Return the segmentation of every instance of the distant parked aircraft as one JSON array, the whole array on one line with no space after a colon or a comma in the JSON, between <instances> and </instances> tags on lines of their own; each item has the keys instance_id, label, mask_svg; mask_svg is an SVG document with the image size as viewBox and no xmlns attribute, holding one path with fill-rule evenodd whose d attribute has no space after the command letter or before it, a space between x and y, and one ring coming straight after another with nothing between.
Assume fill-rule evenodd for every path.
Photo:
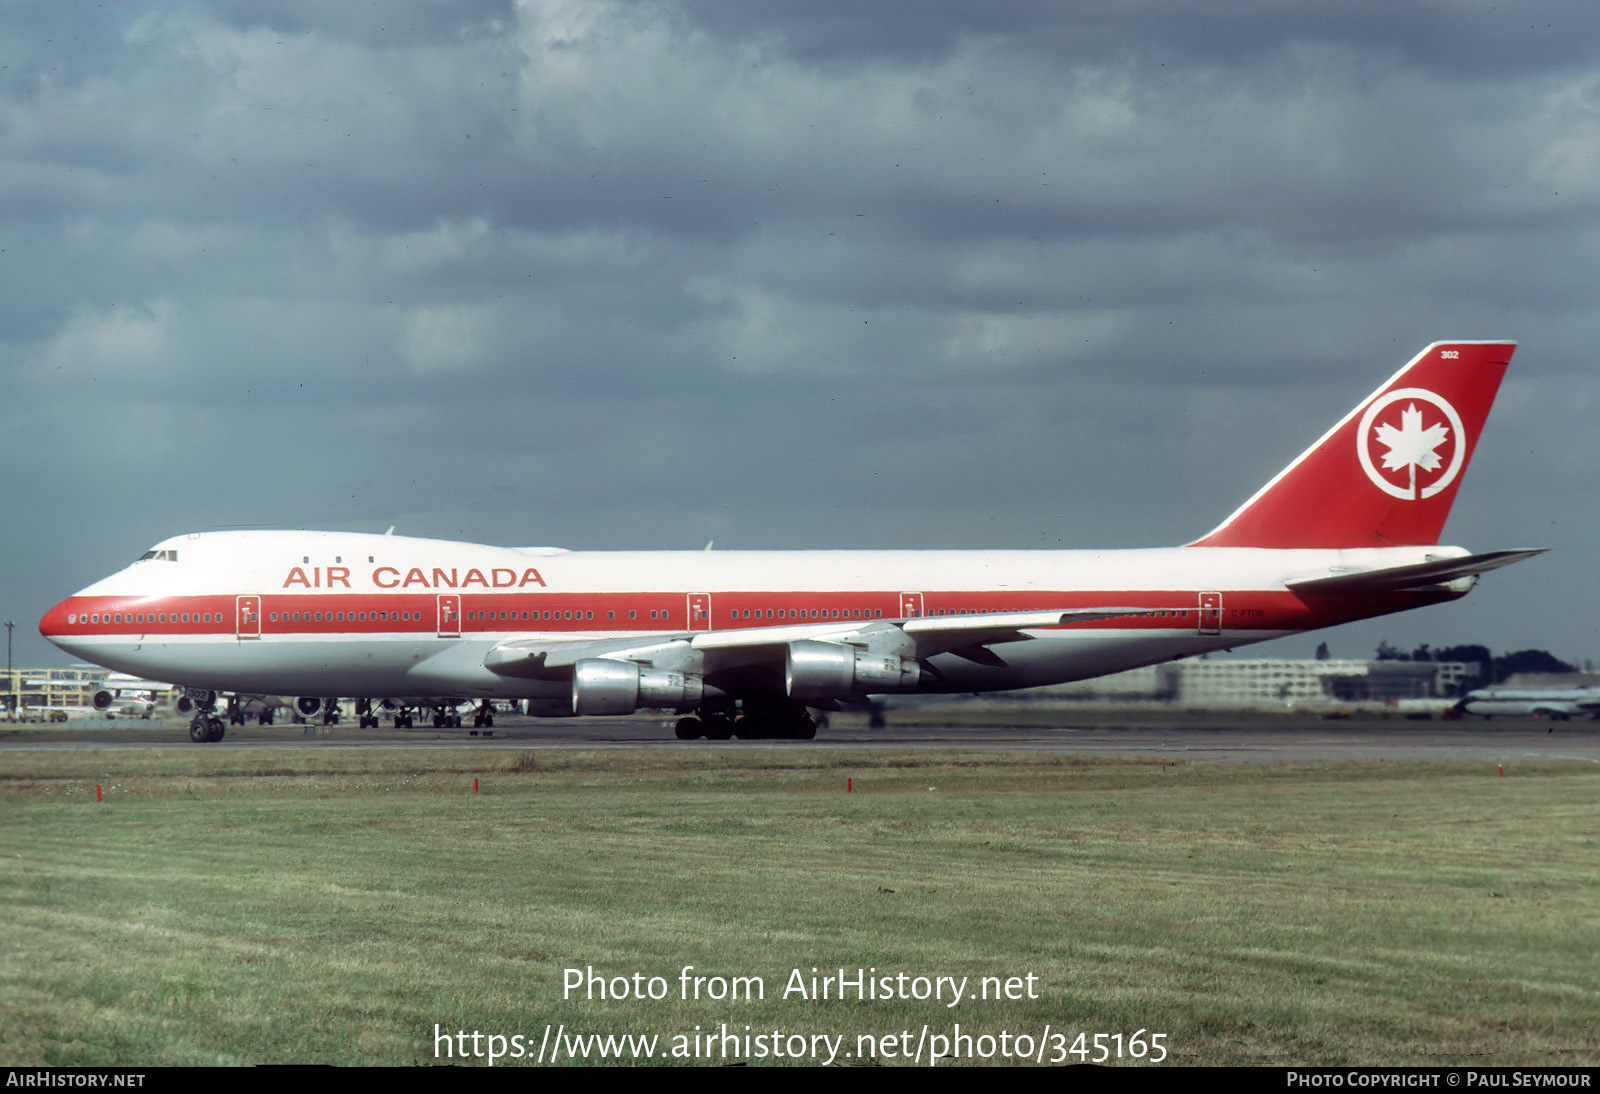
<instances>
[{"instance_id":1,"label":"distant parked aircraft","mask_svg":"<svg viewBox=\"0 0 1600 1094\"><path fill-rule=\"evenodd\" d=\"M1600 717L1600 688L1522 688L1493 687L1471 691L1455 707L1458 712L1490 718L1497 716L1545 717L1564 721L1576 716Z\"/></svg>"}]
</instances>

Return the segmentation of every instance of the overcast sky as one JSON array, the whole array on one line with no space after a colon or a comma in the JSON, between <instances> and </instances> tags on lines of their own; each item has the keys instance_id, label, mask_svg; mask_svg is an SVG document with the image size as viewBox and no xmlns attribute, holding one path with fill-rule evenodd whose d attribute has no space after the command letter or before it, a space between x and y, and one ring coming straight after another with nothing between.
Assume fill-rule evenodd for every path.
<instances>
[{"instance_id":1,"label":"overcast sky","mask_svg":"<svg viewBox=\"0 0 1600 1094\"><path fill-rule=\"evenodd\" d=\"M1378 642L1540 647L1600 662L1600 373L1600 7L1592 3L1035 0L956 5L914 0L231 2L76 4L51 1L0 6L0 559L0 618L15 620L17 665L65 663L36 633L48 606L174 533L234 526L329 528L580 548L1107 547L1174 545L1202 535L1428 341L1513 338L1521 344L1445 535L1472 550L1548 545L1553 554L1488 576L1469 598L1448 606L1252 649L1252 655L1367 655Z\"/></svg>"}]
</instances>

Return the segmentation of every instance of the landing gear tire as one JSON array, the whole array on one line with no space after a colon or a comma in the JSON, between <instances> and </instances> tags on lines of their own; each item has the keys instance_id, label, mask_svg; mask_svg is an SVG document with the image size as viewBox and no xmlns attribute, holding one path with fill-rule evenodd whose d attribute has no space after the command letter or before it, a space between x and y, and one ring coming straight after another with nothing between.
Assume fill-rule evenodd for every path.
<instances>
[{"instance_id":1,"label":"landing gear tire","mask_svg":"<svg viewBox=\"0 0 1600 1094\"><path fill-rule=\"evenodd\" d=\"M216 743L223 739L227 727L225 722L208 709L197 713L190 723L189 730L190 740L195 743Z\"/></svg>"},{"instance_id":2,"label":"landing gear tire","mask_svg":"<svg viewBox=\"0 0 1600 1094\"><path fill-rule=\"evenodd\" d=\"M705 727L699 718L692 717L686 717L679 720L675 726L675 736L681 740L693 740L698 739L705 734Z\"/></svg>"}]
</instances>

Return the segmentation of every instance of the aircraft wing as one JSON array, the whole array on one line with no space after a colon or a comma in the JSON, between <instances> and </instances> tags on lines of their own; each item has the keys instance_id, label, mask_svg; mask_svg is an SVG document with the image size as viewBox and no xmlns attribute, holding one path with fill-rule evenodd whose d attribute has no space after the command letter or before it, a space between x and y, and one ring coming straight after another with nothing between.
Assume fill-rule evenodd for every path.
<instances>
[{"instance_id":1,"label":"aircraft wing","mask_svg":"<svg viewBox=\"0 0 1600 1094\"><path fill-rule=\"evenodd\" d=\"M1286 586L1295 591L1326 593L1385 592L1424 588L1478 575L1544 553L1547 549L1513 549L1373 570L1333 573L1289 580Z\"/></svg>"},{"instance_id":2,"label":"aircraft wing","mask_svg":"<svg viewBox=\"0 0 1600 1094\"><path fill-rule=\"evenodd\" d=\"M948 616L800 623L636 638L572 640L533 637L508 639L495 646L484 658L484 666L502 676L553 679L568 675L577 661L592 658L609 658L644 662L669 661L691 650L708 654L756 653L802 640L864 645L911 643L918 657L1028 639L1025 630L1115 618L1147 616L1172 609L1109 606Z\"/></svg>"}]
</instances>

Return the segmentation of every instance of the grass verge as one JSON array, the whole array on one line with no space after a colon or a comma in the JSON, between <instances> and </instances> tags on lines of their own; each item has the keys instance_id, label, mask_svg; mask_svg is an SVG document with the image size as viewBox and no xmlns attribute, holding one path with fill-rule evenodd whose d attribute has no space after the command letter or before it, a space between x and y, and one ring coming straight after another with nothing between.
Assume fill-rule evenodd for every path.
<instances>
[{"instance_id":1,"label":"grass verge","mask_svg":"<svg viewBox=\"0 0 1600 1094\"><path fill-rule=\"evenodd\" d=\"M1446 765L1178 766L1124 759L717 751L488 754L375 750L331 753L232 750L8 755L0 798L0 1064L433 1063L435 1028L540 1038L547 1023L580 1032L674 1035L717 1030L843 1035L854 1064L858 1036L920 1031L1009 1034L1165 1032L1173 1064L1594 1063L1600 1056L1600 856L1600 775L1589 765L1487 770ZM783 998L795 969L809 982L812 969L966 978L1035 976L1037 998L938 1001ZM664 1000L563 998L567 968L664 981ZM761 978L763 1000L681 999L683 966L705 976Z\"/></svg>"}]
</instances>

